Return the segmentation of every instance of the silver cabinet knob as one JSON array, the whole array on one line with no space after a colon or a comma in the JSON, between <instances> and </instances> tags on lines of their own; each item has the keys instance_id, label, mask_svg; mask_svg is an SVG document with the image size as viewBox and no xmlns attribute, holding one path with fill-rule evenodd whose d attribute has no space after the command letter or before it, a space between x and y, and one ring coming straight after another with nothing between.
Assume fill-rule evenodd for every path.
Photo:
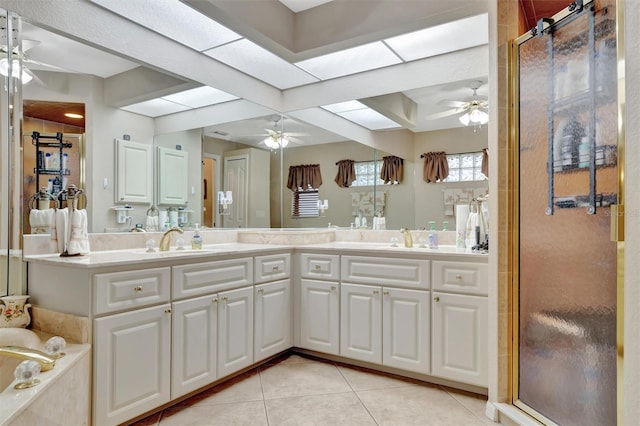
<instances>
[{"instance_id":1,"label":"silver cabinet knob","mask_svg":"<svg viewBox=\"0 0 640 426\"><path fill-rule=\"evenodd\" d=\"M436 302L439 302L440 300L440 299L437 295L436 298L435 296L433 300Z\"/></svg>"},{"instance_id":2,"label":"silver cabinet knob","mask_svg":"<svg viewBox=\"0 0 640 426\"><path fill-rule=\"evenodd\" d=\"M216 303L218 303L218 299L217 297L213 299L212 298L212 303L218 304Z\"/></svg>"},{"instance_id":3,"label":"silver cabinet knob","mask_svg":"<svg viewBox=\"0 0 640 426\"><path fill-rule=\"evenodd\" d=\"M459 274L455 276L455 279L459 281L461 281L463 278L461 274Z\"/></svg>"},{"instance_id":4,"label":"silver cabinet knob","mask_svg":"<svg viewBox=\"0 0 640 426\"><path fill-rule=\"evenodd\" d=\"M374 290L373 293L373 295L378 295L379 293L379 291L378 290Z\"/></svg>"},{"instance_id":5,"label":"silver cabinet knob","mask_svg":"<svg viewBox=\"0 0 640 426\"><path fill-rule=\"evenodd\" d=\"M316 264L314 267L314 268L316 271L320 271L321 267L319 264Z\"/></svg>"},{"instance_id":6,"label":"silver cabinet knob","mask_svg":"<svg viewBox=\"0 0 640 426\"><path fill-rule=\"evenodd\" d=\"M260 294L264 293L264 289L263 288L259 288L257 291L257 293L261 293Z\"/></svg>"},{"instance_id":7,"label":"silver cabinet knob","mask_svg":"<svg viewBox=\"0 0 640 426\"><path fill-rule=\"evenodd\" d=\"M224 296L221 298L223 302L224 300L225 302L228 301L228 297L227 296Z\"/></svg>"},{"instance_id":8,"label":"silver cabinet knob","mask_svg":"<svg viewBox=\"0 0 640 426\"><path fill-rule=\"evenodd\" d=\"M274 272L278 272L279 270L279 266L273 266L272 271Z\"/></svg>"},{"instance_id":9,"label":"silver cabinet knob","mask_svg":"<svg viewBox=\"0 0 640 426\"><path fill-rule=\"evenodd\" d=\"M135 286L134 289L135 292L141 292L143 289L142 285L137 285L139 286Z\"/></svg>"},{"instance_id":10,"label":"silver cabinet knob","mask_svg":"<svg viewBox=\"0 0 640 426\"><path fill-rule=\"evenodd\" d=\"M389 295L389 291L384 291L383 294L384 296L388 296Z\"/></svg>"},{"instance_id":11,"label":"silver cabinet knob","mask_svg":"<svg viewBox=\"0 0 640 426\"><path fill-rule=\"evenodd\" d=\"M336 288L336 286L331 286L330 288L331 292L335 292Z\"/></svg>"},{"instance_id":12,"label":"silver cabinet knob","mask_svg":"<svg viewBox=\"0 0 640 426\"><path fill-rule=\"evenodd\" d=\"M169 308L167 309L165 309L164 313L170 314L171 312L172 314L172 310Z\"/></svg>"}]
</instances>

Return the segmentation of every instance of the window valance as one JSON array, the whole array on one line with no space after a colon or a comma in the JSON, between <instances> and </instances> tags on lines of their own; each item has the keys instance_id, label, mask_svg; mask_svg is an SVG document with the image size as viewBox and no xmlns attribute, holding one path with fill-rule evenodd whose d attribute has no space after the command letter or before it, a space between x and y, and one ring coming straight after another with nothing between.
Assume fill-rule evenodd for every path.
<instances>
[{"instance_id":1,"label":"window valance","mask_svg":"<svg viewBox=\"0 0 640 426\"><path fill-rule=\"evenodd\" d=\"M380 174L380 178L384 181L385 184L390 183L398 183L402 182L403 178L404 161L402 158L394 156L384 156L383 159L383 163Z\"/></svg>"},{"instance_id":2,"label":"window valance","mask_svg":"<svg viewBox=\"0 0 640 426\"><path fill-rule=\"evenodd\" d=\"M322 184L322 179L319 164L315 164L311 165L304 165L290 166L287 184L287 188L294 192L298 190L298 188L302 188L302 190L308 190L309 188L318 189Z\"/></svg>"},{"instance_id":3,"label":"window valance","mask_svg":"<svg viewBox=\"0 0 640 426\"><path fill-rule=\"evenodd\" d=\"M429 183L434 183L438 181L442 181L448 177L449 173L448 161L447 160L446 154L443 150L442 152L431 152L422 154L424 158L423 180Z\"/></svg>"},{"instance_id":4,"label":"window valance","mask_svg":"<svg viewBox=\"0 0 640 426\"><path fill-rule=\"evenodd\" d=\"M356 179L355 169L354 164L354 160L347 159L345 160L341 160L336 163L338 167L338 171L336 176L334 180L340 188L349 188Z\"/></svg>"}]
</instances>

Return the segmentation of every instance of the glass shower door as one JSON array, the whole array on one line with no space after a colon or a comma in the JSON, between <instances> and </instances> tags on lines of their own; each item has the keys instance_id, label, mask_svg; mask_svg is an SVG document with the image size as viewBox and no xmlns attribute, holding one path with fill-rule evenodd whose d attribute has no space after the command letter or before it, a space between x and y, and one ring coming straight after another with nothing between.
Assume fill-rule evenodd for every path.
<instances>
[{"instance_id":1,"label":"glass shower door","mask_svg":"<svg viewBox=\"0 0 640 426\"><path fill-rule=\"evenodd\" d=\"M594 1L579 12L566 13L542 33L519 41L518 50L519 81L518 202L518 326L516 404L542 419L565 425L616 425L616 324L617 246L610 238L612 207L618 200L615 2Z\"/></svg>"}]
</instances>

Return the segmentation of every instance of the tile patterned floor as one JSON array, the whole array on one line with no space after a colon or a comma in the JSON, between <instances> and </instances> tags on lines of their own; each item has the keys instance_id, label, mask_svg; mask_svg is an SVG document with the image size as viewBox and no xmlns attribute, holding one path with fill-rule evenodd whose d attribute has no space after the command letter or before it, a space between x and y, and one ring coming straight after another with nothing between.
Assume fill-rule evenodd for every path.
<instances>
[{"instance_id":1,"label":"tile patterned floor","mask_svg":"<svg viewBox=\"0 0 640 426\"><path fill-rule=\"evenodd\" d=\"M309 358L294 354L289 354L199 394L179 404L134 423L135 426L171 426L175 425L206 426L212 425L283 426L324 426L394 425L401 426L418 425L422 426L441 425L453 426L472 425L496 425L484 416L486 397L470 393L313 358Z\"/></svg>"}]
</instances>

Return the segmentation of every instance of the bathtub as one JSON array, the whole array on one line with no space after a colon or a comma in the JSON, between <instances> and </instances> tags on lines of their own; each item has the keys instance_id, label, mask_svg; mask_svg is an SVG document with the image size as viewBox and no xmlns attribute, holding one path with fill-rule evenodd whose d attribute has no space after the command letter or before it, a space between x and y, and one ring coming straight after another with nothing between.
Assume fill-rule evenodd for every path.
<instances>
[{"instance_id":1,"label":"bathtub","mask_svg":"<svg viewBox=\"0 0 640 426\"><path fill-rule=\"evenodd\" d=\"M90 344L67 344L66 355L57 360L54 368L39 375L40 384L31 388L19 390L14 388L14 369L22 360L0 356L0 426L12 426L42 424L53 425L88 425L90 420ZM0 346L14 345L43 350L44 342L51 336L44 333L18 328L0 328Z\"/></svg>"}]
</instances>

